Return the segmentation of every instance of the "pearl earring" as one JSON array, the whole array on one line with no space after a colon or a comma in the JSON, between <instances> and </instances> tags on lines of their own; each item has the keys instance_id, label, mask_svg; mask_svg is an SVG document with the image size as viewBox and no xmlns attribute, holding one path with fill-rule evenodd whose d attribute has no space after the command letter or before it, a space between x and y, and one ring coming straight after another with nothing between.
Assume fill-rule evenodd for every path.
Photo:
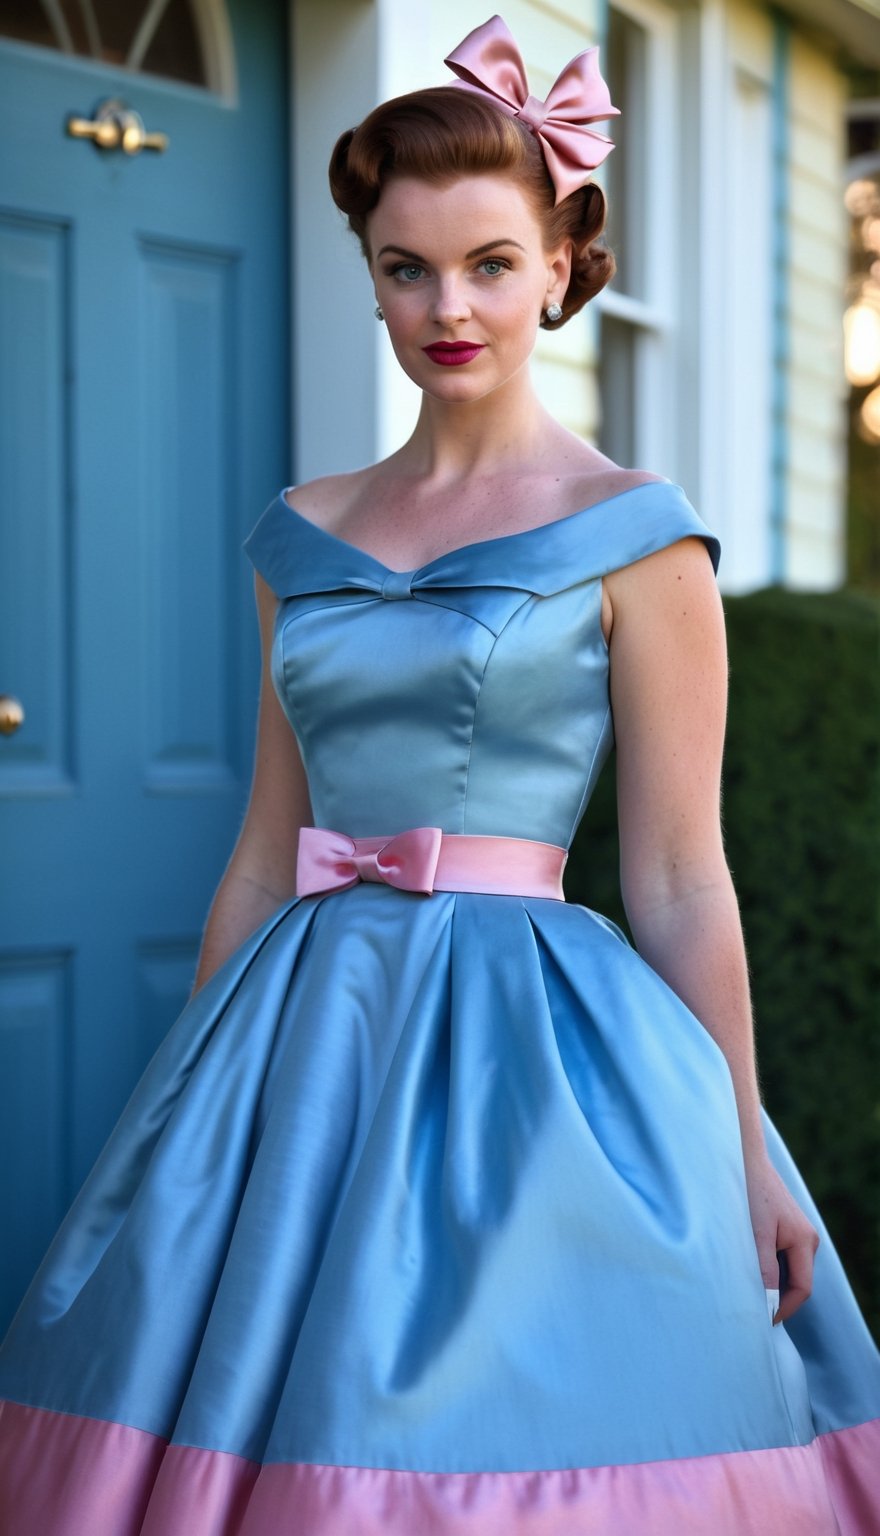
<instances>
[{"instance_id":1,"label":"pearl earring","mask_svg":"<svg viewBox=\"0 0 880 1536\"><path fill-rule=\"evenodd\" d=\"M384 321L384 313L380 305L376 305L374 312L375 316L378 321Z\"/></svg>"},{"instance_id":2,"label":"pearl earring","mask_svg":"<svg viewBox=\"0 0 880 1536\"><path fill-rule=\"evenodd\" d=\"M562 318L563 310L559 303L554 302L547 306L545 313L545 318L548 322L553 323L557 322Z\"/></svg>"}]
</instances>

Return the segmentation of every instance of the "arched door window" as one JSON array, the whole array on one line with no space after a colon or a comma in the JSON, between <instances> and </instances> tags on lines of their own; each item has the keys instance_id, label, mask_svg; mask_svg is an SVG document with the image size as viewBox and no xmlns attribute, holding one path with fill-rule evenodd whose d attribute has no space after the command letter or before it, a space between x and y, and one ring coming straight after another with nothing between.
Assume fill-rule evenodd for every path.
<instances>
[{"instance_id":1,"label":"arched door window","mask_svg":"<svg viewBox=\"0 0 880 1536\"><path fill-rule=\"evenodd\" d=\"M101 64L202 87L228 98L234 94L233 58L228 18L221 0L127 0L0 0L0 37L48 49Z\"/></svg>"}]
</instances>

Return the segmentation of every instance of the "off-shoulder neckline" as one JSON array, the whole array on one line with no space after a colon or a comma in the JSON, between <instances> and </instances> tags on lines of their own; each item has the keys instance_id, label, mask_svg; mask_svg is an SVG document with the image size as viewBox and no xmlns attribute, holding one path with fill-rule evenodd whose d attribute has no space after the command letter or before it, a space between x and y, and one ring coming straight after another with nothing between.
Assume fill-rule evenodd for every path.
<instances>
[{"instance_id":1,"label":"off-shoulder neckline","mask_svg":"<svg viewBox=\"0 0 880 1536\"><path fill-rule=\"evenodd\" d=\"M445 561L485 547L534 537L555 528L562 528L615 502L658 488L682 490L675 482L662 478L636 485L558 518L521 530L469 542L452 548L414 568L399 570L388 566L376 556L350 541L339 537L309 518L287 500L287 492L296 489L292 485L279 492L278 500L282 508L289 513L306 529L310 529L321 538L344 550L350 555L358 556L387 574L395 576L412 576L431 569Z\"/></svg>"}]
</instances>

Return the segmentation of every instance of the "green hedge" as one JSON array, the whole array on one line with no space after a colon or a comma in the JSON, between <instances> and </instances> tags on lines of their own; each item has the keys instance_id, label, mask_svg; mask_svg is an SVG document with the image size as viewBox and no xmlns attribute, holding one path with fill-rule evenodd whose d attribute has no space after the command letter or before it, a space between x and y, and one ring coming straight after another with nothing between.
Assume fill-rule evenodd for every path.
<instances>
[{"instance_id":1,"label":"green hedge","mask_svg":"<svg viewBox=\"0 0 880 1536\"><path fill-rule=\"evenodd\" d=\"M853 591L807 594L774 588L725 600L730 652L730 704L725 762L723 815L727 852L741 906L751 974L759 1059L765 1102L817 1200L871 1325L880 1330L880 857L880 599ZM619 896L613 755L573 846L566 879L567 895L626 924Z\"/></svg>"}]
</instances>

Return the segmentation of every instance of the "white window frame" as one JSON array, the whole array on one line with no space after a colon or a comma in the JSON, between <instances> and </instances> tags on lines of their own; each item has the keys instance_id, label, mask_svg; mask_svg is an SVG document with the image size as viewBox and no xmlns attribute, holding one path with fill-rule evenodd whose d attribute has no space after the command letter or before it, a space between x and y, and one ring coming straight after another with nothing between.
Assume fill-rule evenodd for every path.
<instances>
[{"instance_id":1,"label":"white window frame","mask_svg":"<svg viewBox=\"0 0 880 1536\"><path fill-rule=\"evenodd\" d=\"M637 296L620 291L614 281L593 300L596 311L613 317L633 328L634 348L633 450L635 466L650 469L677 481L679 470L678 435L678 284L680 239L679 194L680 99L677 13L661 0L613 0L610 7L642 27L646 34L645 67L645 104L646 142L638 148L644 163L644 197L640 207L624 216L629 224L640 217L648 246L645 263L645 295ZM619 135L628 129L621 117Z\"/></svg>"},{"instance_id":2,"label":"white window frame","mask_svg":"<svg viewBox=\"0 0 880 1536\"><path fill-rule=\"evenodd\" d=\"M748 218L750 229L749 251L760 283L770 281L774 211L766 206L767 222L762 232L756 225L754 201L747 205L748 179L752 177L751 199L766 185L772 151L769 136L759 166L760 149L753 145L746 158L740 132L749 119L749 98L757 109L762 95L772 113L772 47L765 17L758 17L766 34L763 45L741 30L737 12L728 13L722 0L705 0L698 23L700 161L697 200L699 211L699 303L696 315L699 401L698 464L694 466L700 513L722 541L720 580L725 592L742 592L761 587L770 579L771 442L767 434L774 365L766 330L773 327L767 293L750 294L748 275L739 256L735 226ZM764 432L756 419L762 412Z\"/></svg>"}]
</instances>

